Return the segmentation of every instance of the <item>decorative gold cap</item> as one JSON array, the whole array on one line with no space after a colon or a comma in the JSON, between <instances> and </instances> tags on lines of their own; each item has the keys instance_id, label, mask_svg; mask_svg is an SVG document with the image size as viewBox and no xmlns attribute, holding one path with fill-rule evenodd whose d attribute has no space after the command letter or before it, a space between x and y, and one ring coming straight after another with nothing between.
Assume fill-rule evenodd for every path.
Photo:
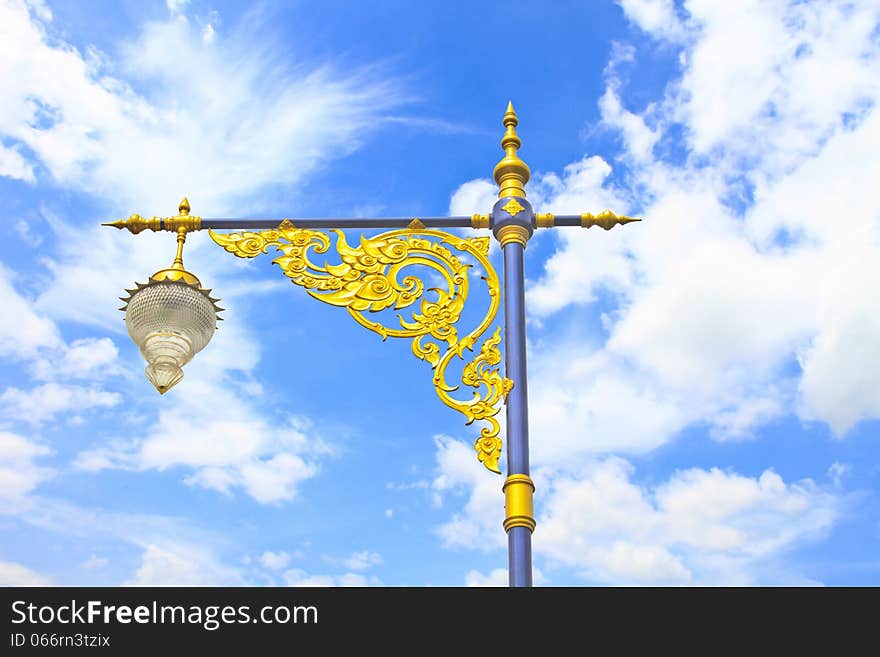
<instances>
[{"instance_id":1,"label":"decorative gold cap","mask_svg":"<svg viewBox=\"0 0 880 657\"><path fill-rule=\"evenodd\" d=\"M500 144L506 153L504 157L494 168L494 177L496 182L500 187L499 198L508 197L517 197L526 198L525 185L530 177L530 170L524 161L519 158L517 152L521 145L521 141L517 134L515 129L518 124L518 118L510 100L502 121L507 130Z\"/></svg>"}]
</instances>

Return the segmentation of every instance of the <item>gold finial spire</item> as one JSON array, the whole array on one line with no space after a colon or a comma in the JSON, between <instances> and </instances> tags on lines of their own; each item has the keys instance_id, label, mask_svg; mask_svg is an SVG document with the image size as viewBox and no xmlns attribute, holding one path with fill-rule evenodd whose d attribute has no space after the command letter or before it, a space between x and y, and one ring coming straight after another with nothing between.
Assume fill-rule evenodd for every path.
<instances>
[{"instance_id":1,"label":"gold finial spire","mask_svg":"<svg viewBox=\"0 0 880 657\"><path fill-rule=\"evenodd\" d=\"M525 185L530 177L530 171L527 165L519 157L517 152L521 145L521 141L517 134L515 129L518 124L518 118L510 100L503 118L503 123L506 128L505 134L501 141L501 145L506 153L504 157L496 166L494 170L494 178L500 187L499 198L508 197L526 198Z\"/></svg>"},{"instance_id":2,"label":"gold finial spire","mask_svg":"<svg viewBox=\"0 0 880 657\"><path fill-rule=\"evenodd\" d=\"M185 196L180 203L178 210L180 215L188 215L191 209L188 199Z\"/></svg>"}]
</instances>

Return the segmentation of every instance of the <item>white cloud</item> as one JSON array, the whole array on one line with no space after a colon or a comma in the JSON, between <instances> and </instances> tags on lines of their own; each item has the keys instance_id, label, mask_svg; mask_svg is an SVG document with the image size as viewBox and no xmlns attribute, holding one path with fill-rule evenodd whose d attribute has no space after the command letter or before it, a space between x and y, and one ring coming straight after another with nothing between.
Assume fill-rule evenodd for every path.
<instances>
[{"instance_id":1,"label":"white cloud","mask_svg":"<svg viewBox=\"0 0 880 657\"><path fill-rule=\"evenodd\" d=\"M6 147L0 144L0 176L8 177L13 179L17 179L33 183L35 179L33 168L16 147Z\"/></svg>"},{"instance_id":2,"label":"white cloud","mask_svg":"<svg viewBox=\"0 0 880 657\"><path fill-rule=\"evenodd\" d=\"M33 376L42 380L63 379L85 379L94 380L123 372L118 364L119 352L111 338L103 337L101 338L87 338L76 340L69 345L35 361Z\"/></svg>"},{"instance_id":3,"label":"white cloud","mask_svg":"<svg viewBox=\"0 0 880 657\"><path fill-rule=\"evenodd\" d=\"M195 524L178 516L124 512L109 512L100 508L79 506L63 499L30 494L16 497L13 504L0 504L0 514L56 535L60 540L109 549L118 555L130 555L139 563L132 573L109 569L110 559L93 554L84 562L67 564L72 569L77 566L80 573L70 569L67 583L94 584L95 571L100 570L101 579L110 577L121 585L165 586L188 585L243 586L266 580L266 572L245 572L238 565L242 561L229 554L231 547L229 537ZM116 559L114 566L121 566L123 559ZM0 481L9 481L2 472ZM5 443L0 437L0 447Z\"/></svg>"},{"instance_id":4,"label":"white cloud","mask_svg":"<svg viewBox=\"0 0 880 657\"><path fill-rule=\"evenodd\" d=\"M166 5L170 13L175 14L180 13L186 8L189 3L189 0L166 0Z\"/></svg>"},{"instance_id":5,"label":"white cloud","mask_svg":"<svg viewBox=\"0 0 880 657\"><path fill-rule=\"evenodd\" d=\"M260 563L266 568L270 570L280 570L286 567L289 563L292 557L290 553L283 551L274 552L270 551L265 551L259 558Z\"/></svg>"},{"instance_id":6,"label":"white cloud","mask_svg":"<svg viewBox=\"0 0 880 657\"><path fill-rule=\"evenodd\" d=\"M653 386L650 377L636 375L602 351L590 355L583 342L565 341L543 351L532 350L529 391L532 461L534 465L575 465L591 454L612 452L645 453L663 444L691 421L700 410L698 406L689 406L660 388Z\"/></svg>"},{"instance_id":7,"label":"white cloud","mask_svg":"<svg viewBox=\"0 0 880 657\"><path fill-rule=\"evenodd\" d=\"M156 433L142 440L116 448L90 450L81 454L74 465L91 471L109 468L121 468L141 470L155 468L160 470L181 465L194 469L194 473L184 478L185 483L226 493L238 487L260 503L279 503L296 499L299 484L317 474L317 466L299 454L286 452L285 439L275 428L221 421L197 428L184 419L178 422L163 415ZM226 454L222 452L224 445L230 449Z\"/></svg>"},{"instance_id":8,"label":"white cloud","mask_svg":"<svg viewBox=\"0 0 880 657\"><path fill-rule=\"evenodd\" d=\"M187 396L174 398L160 408L157 421L143 437L117 441L82 452L75 461L75 467L92 471L110 468L141 470L185 467L193 471L183 479L188 484L227 493L239 488L260 503L281 503L295 499L300 484L318 473L318 458L331 452L319 438L306 434L311 425L302 418L290 418L286 424L275 425L249 401L215 379L219 372L209 363L201 363L202 371L191 371ZM222 417L216 413L216 408L223 408Z\"/></svg>"},{"instance_id":9,"label":"white cloud","mask_svg":"<svg viewBox=\"0 0 880 657\"><path fill-rule=\"evenodd\" d=\"M109 563L109 559L92 554L87 560L80 564L80 568L87 570L103 570Z\"/></svg>"},{"instance_id":10,"label":"white cloud","mask_svg":"<svg viewBox=\"0 0 880 657\"><path fill-rule=\"evenodd\" d=\"M841 487L843 480L851 474L852 470L852 465L835 461L828 469L827 473L836 488Z\"/></svg>"},{"instance_id":11,"label":"white cloud","mask_svg":"<svg viewBox=\"0 0 880 657\"><path fill-rule=\"evenodd\" d=\"M465 586L470 587L508 587L508 570L503 568L493 569L489 574L484 574L476 570L469 570L465 577Z\"/></svg>"},{"instance_id":12,"label":"white cloud","mask_svg":"<svg viewBox=\"0 0 880 657\"><path fill-rule=\"evenodd\" d=\"M312 574L300 569L294 569L284 572L284 579L287 586L298 587L353 587L382 586L381 581L374 577L368 578L361 574L349 572L338 575Z\"/></svg>"},{"instance_id":13,"label":"white cloud","mask_svg":"<svg viewBox=\"0 0 880 657\"><path fill-rule=\"evenodd\" d=\"M229 586L244 583L239 573L217 561L212 555L191 545L178 545L170 542L162 545L146 544L141 557L141 563L131 580L125 583L126 586Z\"/></svg>"},{"instance_id":14,"label":"white cloud","mask_svg":"<svg viewBox=\"0 0 880 657\"><path fill-rule=\"evenodd\" d=\"M7 388L0 396L0 416L28 423L36 426L53 419L59 414L74 411L78 413L98 408L111 408L119 404L122 398L120 394L82 386L47 383L28 390L11 387Z\"/></svg>"},{"instance_id":15,"label":"white cloud","mask_svg":"<svg viewBox=\"0 0 880 657\"><path fill-rule=\"evenodd\" d=\"M576 477L563 476L552 480L538 521L541 534L536 540L537 549L553 561L573 568L587 579L618 584L726 584L781 583L798 580L797 576L780 569L774 562L784 551L829 529L839 515L841 500L806 480L788 485L771 469L754 478L715 469L705 470L697 468L676 472L669 480L652 489L632 483L633 467L617 458L591 464Z\"/></svg>"},{"instance_id":16,"label":"white cloud","mask_svg":"<svg viewBox=\"0 0 880 657\"><path fill-rule=\"evenodd\" d=\"M508 570L504 568L496 568L485 574L475 569L470 570L465 576L465 586L470 587L507 587L509 583ZM533 583L538 586L546 584L546 579L538 568L533 568Z\"/></svg>"},{"instance_id":17,"label":"white cloud","mask_svg":"<svg viewBox=\"0 0 880 657\"><path fill-rule=\"evenodd\" d=\"M383 563L381 555L375 552L364 550L365 551L356 552L342 562L343 564L352 571L359 571L366 570L375 566Z\"/></svg>"},{"instance_id":18,"label":"white cloud","mask_svg":"<svg viewBox=\"0 0 880 657\"><path fill-rule=\"evenodd\" d=\"M441 502L443 497L464 493L468 496L461 512L454 514L450 520L438 527L436 531L444 546L453 547L481 548L487 550L496 549L506 544L506 539L499 529L502 525L504 504L500 491L501 481L487 472L476 459L472 446L445 436L435 436L437 450L438 474L432 486Z\"/></svg>"},{"instance_id":19,"label":"white cloud","mask_svg":"<svg viewBox=\"0 0 880 657\"><path fill-rule=\"evenodd\" d=\"M618 0L624 10L626 16L646 32L659 37L674 41L680 39L684 36L684 28L677 16L673 0Z\"/></svg>"},{"instance_id":20,"label":"white cloud","mask_svg":"<svg viewBox=\"0 0 880 657\"><path fill-rule=\"evenodd\" d=\"M687 52L687 66L682 80L680 110L685 115L694 149L701 153L719 147L759 157L774 174L784 170L806 155L816 152L819 141L829 134L829 127L838 122L841 115L877 93L878 75L873 59L877 55L878 43L870 38L880 16L880 9L871 0L851 3L792 3L752 1L745 3L688 2L694 45Z\"/></svg>"},{"instance_id":21,"label":"white cloud","mask_svg":"<svg viewBox=\"0 0 880 657\"><path fill-rule=\"evenodd\" d=\"M33 230L32 226L25 221L20 219L14 225L15 231L19 236L28 246L35 247L39 246L43 241L43 235Z\"/></svg>"},{"instance_id":22,"label":"white cloud","mask_svg":"<svg viewBox=\"0 0 880 657\"><path fill-rule=\"evenodd\" d=\"M210 23L205 25L202 29L202 37L203 41L207 44L213 43L216 37L216 32L213 26Z\"/></svg>"},{"instance_id":23,"label":"white cloud","mask_svg":"<svg viewBox=\"0 0 880 657\"><path fill-rule=\"evenodd\" d=\"M720 411L713 417L713 425L710 432L713 438L717 440L734 440L754 437L753 428L764 424L768 421L782 414L782 405L778 399L770 398L754 398L741 400L734 409Z\"/></svg>"},{"instance_id":24,"label":"white cloud","mask_svg":"<svg viewBox=\"0 0 880 657\"><path fill-rule=\"evenodd\" d=\"M18 507L28 494L41 482L52 478L55 473L54 469L37 465L35 459L52 454L52 450L45 446L31 441L14 433L0 432L0 509L4 510Z\"/></svg>"},{"instance_id":25,"label":"white cloud","mask_svg":"<svg viewBox=\"0 0 880 657\"><path fill-rule=\"evenodd\" d=\"M40 348L58 348L62 343L57 329L52 321L36 313L33 308L31 302L22 297L11 285L11 273L4 267L0 266L0 304L5 309L0 320L0 356L15 358L33 357Z\"/></svg>"},{"instance_id":26,"label":"white cloud","mask_svg":"<svg viewBox=\"0 0 880 657\"><path fill-rule=\"evenodd\" d=\"M649 128L643 118L625 109L617 92L610 84L599 102L599 106L603 120L606 124L619 130L624 140L628 155L633 159L640 162L648 160L652 154L652 150L660 136L658 132Z\"/></svg>"},{"instance_id":27,"label":"white cloud","mask_svg":"<svg viewBox=\"0 0 880 657\"><path fill-rule=\"evenodd\" d=\"M574 459L578 467L538 467L531 473L536 483L537 529L532 540L536 560L551 569L566 568L585 581L619 585L763 584L804 583L806 578L781 566L782 556L789 550L824 535L839 517L846 500L808 480L787 483L771 469L754 478L718 469L694 468L675 472L665 481L645 486L634 481L635 467L621 458L609 457L599 460ZM506 545L501 523L504 500L498 480L483 472L473 475L464 460L469 451L463 443L438 438L437 449L439 487L446 495L453 488L468 494L464 506L437 530L447 547L502 551ZM466 577L467 585L484 586L502 584L507 580L505 570L496 570L486 575L472 570Z\"/></svg>"},{"instance_id":28,"label":"white cloud","mask_svg":"<svg viewBox=\"0 0 880 657\"><path fill-rule=\"evenodd\" d=\"M574 228L563 229L555 236L567 246L553 255L545 262L545 278L530 285L527 293L530 312L540 317L556 311L570 303L585 303L594 300L594 288L604 286L619 291L634 279L632 264L627 258L623 245L627 231L619 229L598 235L592 229L584 235ZM549 211L555 214L578 214L599 209L612 208L621 213L626 213L626 204L613 189L607 189L603 184L611 172L611 166L600 157L592 156L566 166L561 177L551 173L537 179L534 185L544 201L536 206L540 212Z\"/></svg>"},{"instance_id":29,"label":"white cloud","mask_svg":"<svg viewBox=\"0 0 880 657\"><path fill-rule=\"evenodd\" d=\"M25 4L30 12L45 22L49 22L53 20L53 15L50 8L46 4L45 0L24 0Z\"/></svg>"},{"instance_id":30,"label":"white cloud","mask_svg":"<svg viewBox=\"0 0 880 657\"><path fill-rule=\"evenodd\" d=\"M463 184L455 191L450 201L449 213L453 216L469 216L475 214L488 214L497 200L498 189L494 183L484 179L478 179Z\"/></svg>"},{"instance_id":31,"label":"white cloud","mask_svg":"<svg viewBox=\"0 0 880 657\"><path fill-rule=\"evenodd\" d=\"M7 587L49 586L53 585L51 579L47 577L16 563L2 561L0 564L0 586Z\"/></svg>"}]
</instances>

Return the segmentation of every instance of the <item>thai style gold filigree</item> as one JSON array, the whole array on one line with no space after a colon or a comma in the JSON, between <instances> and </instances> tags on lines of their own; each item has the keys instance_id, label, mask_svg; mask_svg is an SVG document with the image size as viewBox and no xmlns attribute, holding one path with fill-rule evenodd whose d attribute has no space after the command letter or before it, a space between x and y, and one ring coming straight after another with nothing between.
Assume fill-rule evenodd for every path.
<instances>
[{"instance_id":1,"label":"thai style gold filigree","mask_svg":"<svg viewBox=\"0 0 880 657\"><path fill-rule=\"evenodd\" d=\"M500 374L500 327L489 337L485 338L475 356L468 361L465 351L473 351L495 318L500 302L499 278L488 260L489 237L463 238L441 231L411 225L408 229L389 231L371 238L361 237L359 246L349 246L342 231L334 230L340 263L319 265L310 260L310 255L327 253L331 245L331 236L322 231L298 228L286 219L277 229L229 234L209 232L215 242L238 257L252 258L274 246L281 255L273 260L292 282L304 288L313 297L325 303L346 308L354 320L384 338L409 338L414 355L430 364L433 370L433 385L443 404L465 415L467 425L477 421L486 423L474 445L479 461L497 474L502 443L498 436L500 427L496 416L513 383ZM463 261L457 254L470 256L482 267L489 296L489 309L473 331L460 336L457 325L469 292L468 270L472 265ZM398 326L391 326L369 319L364 313L377 313L386 309L403 310L413 307L408 317L398 313ZM427 288L421 279L405 271L414 266L424 267L443 282L443 286ZM452 385L446 380L448 366L456 359L464 360L460 384ZM462 400L451 395L463 386L473 390L472 399Z\"/></svg>"},{"instance_id":2,"label":"thai style gold filigree","mask_svg":"<svg viewBox=\"0 0 880 657\"><path fill-rule=\"evenodd\" d=\"M501 207L511 216L515 216L521 212L525 209L521 204L514 199L510 199L506 204Z\"/></svg>"}]
</instances>

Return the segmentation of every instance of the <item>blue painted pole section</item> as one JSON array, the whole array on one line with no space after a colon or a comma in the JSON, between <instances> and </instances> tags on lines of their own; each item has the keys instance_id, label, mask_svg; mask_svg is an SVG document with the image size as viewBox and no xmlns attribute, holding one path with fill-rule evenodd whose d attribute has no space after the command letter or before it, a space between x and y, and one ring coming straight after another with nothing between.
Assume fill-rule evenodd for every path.
<instances>
[{"instance_id":1,"label":"blue painted pole section","mask_svg":"<svg viewBox=\"0 0 880 657\"><path fill-rule=\"evenodd\" d=\"M524 246L515 242L509 242L503 247L504 265L504 295L506 376L515 383L506 400L508 475L529 473L528 417L525 318L524 274ZM532 582L531 532L528 527L516 526L508 531L509 555L509 584L513 587L531 587Z\"/></svg>"}]
</instances>

